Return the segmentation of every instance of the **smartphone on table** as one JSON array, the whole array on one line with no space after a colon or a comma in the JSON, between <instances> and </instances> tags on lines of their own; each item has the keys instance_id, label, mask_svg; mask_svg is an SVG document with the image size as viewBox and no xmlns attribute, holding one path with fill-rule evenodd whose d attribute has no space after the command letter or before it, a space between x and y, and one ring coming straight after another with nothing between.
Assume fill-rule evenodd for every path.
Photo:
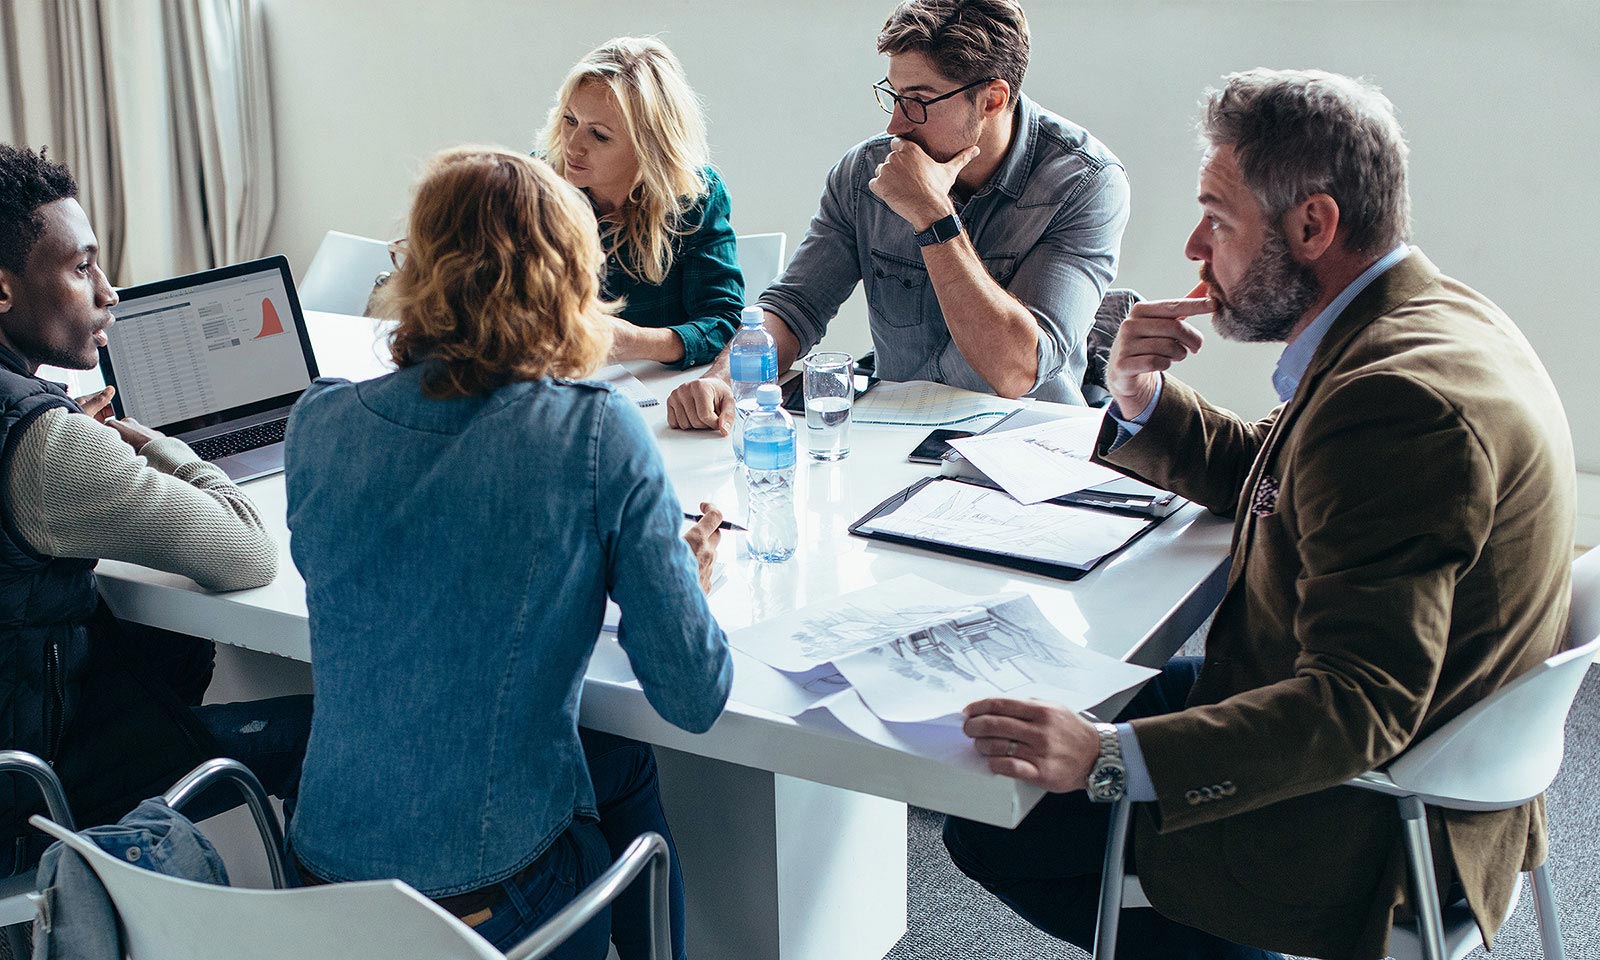
<instances>
[{"instance_id":1,"label":"smartphone on table","mask_svg":"<svg viewBox=\"0 0 1600 960\"><path fill-rule=\"evenodd\" d=\"M941 429L932 430L910 453L907 459L912 462L934 464L941 464L943 455L950 450L949 440L974 436L973 432L954 429Z\"/></svg>"}]
</instances>

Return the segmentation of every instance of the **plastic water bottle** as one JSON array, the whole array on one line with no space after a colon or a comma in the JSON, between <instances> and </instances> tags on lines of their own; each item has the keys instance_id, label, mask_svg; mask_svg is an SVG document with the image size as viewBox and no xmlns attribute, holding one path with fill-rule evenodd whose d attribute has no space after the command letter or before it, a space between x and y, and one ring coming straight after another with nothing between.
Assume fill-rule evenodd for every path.
<instances>
[{"instance_id":1,"label":"plastic water bottle","mask_svg":"<svg viewBox=\"0 0 1600 960\"><path fill-rule=\"evenodd\" d=\"M743 309L741 316L741 327L731 342L730 357L731 383L735 406L735 415L732 437L735 456L742 461L744 455L743 444L744 421L757 410L756 391L762 384L775 384L777 375L777 353L774 338L764 329L764 312L760 307L750 306Z\"/></svg>"},{"instance_id":2,"label":"plastic water bottle","mask_svg":"<svg viewBox=\"0 0 1600 960\"><path fill-rule=\"evenodd\" d=\"M781 392L775 384L762 384L756 391L757 409L749 415L744 431L744 469L749 505L748 547L752 558L766 562L782 562L793 556L798 542L798 533L794 501L794 478L796 459L796 432L792 419L780 406Z\"/></svg>"}]
</instances>

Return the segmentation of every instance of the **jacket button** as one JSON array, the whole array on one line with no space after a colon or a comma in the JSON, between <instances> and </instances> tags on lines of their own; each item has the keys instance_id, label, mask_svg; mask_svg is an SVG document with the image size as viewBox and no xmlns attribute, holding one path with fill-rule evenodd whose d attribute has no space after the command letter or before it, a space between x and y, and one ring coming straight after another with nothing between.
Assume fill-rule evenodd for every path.
<instances>
[{"instance_id":1,"label":"jacket button","mask_svg":"<svg viewBox=\"0 0 1600 960\"><path fill-rule=\"evenodd\" d=\"M1185 800L1191 805L1197 805L1204 801L1198 790L1190 790L1185 793Z\"/></svg>"},{"instance_id":2,"label":"jacket button","mask_svg":"<svg viewBox=\"0 0 1600 960\"><path fill-rule=\"evenodd\" d=\"M136 846L127 849L125 853L126 859L130 862L137 862L141 856L141 849Z\"/></svg>"},{"instance_id":3,"label":"jacket button","mask_svg":"<svg viewBox=\"0 0 1600 960\"><path fill-rule=\"evenodd\" d=\"M1224 781L1221 785L1221 791L1223 796L1233 796L1236 792L1236 788L1232 781Z\"/></svg>"}]
</instances>

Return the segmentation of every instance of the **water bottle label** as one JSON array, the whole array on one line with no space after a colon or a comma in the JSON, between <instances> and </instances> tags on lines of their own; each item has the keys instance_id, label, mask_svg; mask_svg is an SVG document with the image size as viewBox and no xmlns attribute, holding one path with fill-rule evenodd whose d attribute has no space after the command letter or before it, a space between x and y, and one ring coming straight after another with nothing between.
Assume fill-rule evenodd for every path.
<instances>
[{"instance_id":1,"label":"water bottle label","mask_svg":"<svg viewBox=\"0 0 1600 960\"><path fill-rule=\"evenodd\" d=\"M730 368L731 378L736 381L753 382L768 382L776 379L777 369L775 351L765 350L758 353L746 353L734 352L730 357Z\"/></svg>"},{"instance_id":2,"label":"water bottle label","mask_svg":"<svg viewBox=\"0 0 1600 960\"><path fill-rule=\"evenodd\" d=\"M744 437L744 462L751 470L773 470L790 468L796 465L796 445L792 435L776 442L755 436L756 431L746 429Z\"/></svg>"}]
</instances>

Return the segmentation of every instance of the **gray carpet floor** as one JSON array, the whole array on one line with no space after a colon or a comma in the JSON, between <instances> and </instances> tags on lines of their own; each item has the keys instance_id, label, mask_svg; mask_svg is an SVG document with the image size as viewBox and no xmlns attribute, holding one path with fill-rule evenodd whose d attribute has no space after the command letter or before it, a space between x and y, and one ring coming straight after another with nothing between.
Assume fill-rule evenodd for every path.
<instances>
[{"instance_id":1,"label":"gray carpet floor","mask_svg":"<svg viewBox=\"0 0 1600 960\"><path fill-rule=\"evenodd\" d=\"M1086 954L1031 927L952 867L940 840L941 816L913 808L910 820L908 901L909 929L887 960L986 960L990 958L1083 958ZM1549 866L1556 891L1567 956L1572 960L1600 960L1600 825L1600 678L1600 666L1592 667L1568 717L1566 751L1561 771L1547 796L1551 849ZM1491 956L1496 960L1531 960L1542 956L1529 893L1525 887L1520 904L1500 932Z\"/></svg>"}]
</instances>

